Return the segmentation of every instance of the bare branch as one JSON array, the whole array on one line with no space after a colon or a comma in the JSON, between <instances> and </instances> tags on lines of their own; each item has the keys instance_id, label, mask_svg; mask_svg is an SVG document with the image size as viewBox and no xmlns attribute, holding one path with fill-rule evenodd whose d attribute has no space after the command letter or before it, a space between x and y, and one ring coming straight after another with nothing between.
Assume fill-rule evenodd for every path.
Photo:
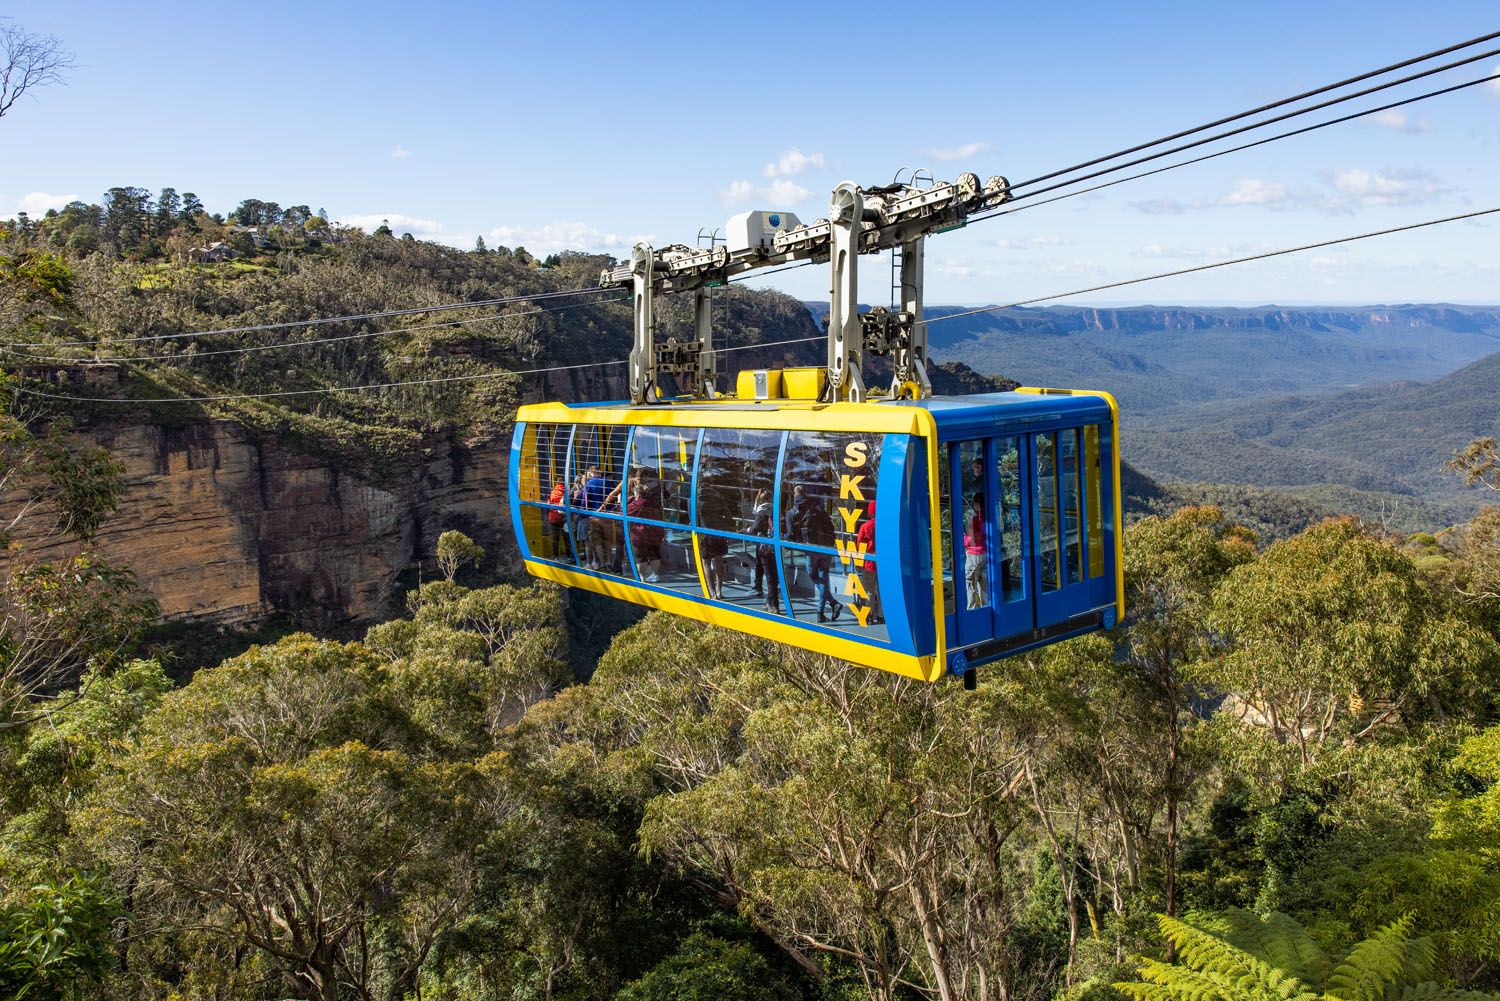
<instances>
[{"instance_id":1,"label":"bare branch","mask_svg":"<svg viewBox=\"0 0 1500 1001\"><path fill-rule=\"evenodd\" d=\"M74 56L54 35L28 34L18 24L0 25L0 47L3 51L4 62L0 66L0 117L4 116L22 95L32 88L64 82L65 72L75 66Z\"/></svg>"}]
</instances>

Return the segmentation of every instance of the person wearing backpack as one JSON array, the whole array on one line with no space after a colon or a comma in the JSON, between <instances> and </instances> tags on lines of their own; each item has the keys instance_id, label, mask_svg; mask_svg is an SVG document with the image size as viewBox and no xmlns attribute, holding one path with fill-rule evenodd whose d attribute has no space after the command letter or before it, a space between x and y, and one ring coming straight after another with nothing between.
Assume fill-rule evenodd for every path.
<instances>
[{"instance_id":1,"label":"person wearing backpack","mask_svg":"<svg viewBox=\"0 0 1500 1001\"><path fill-rule=\"evenodd\" d=\"M787 517L790 538L808 545L832 549L835 544L835 530L833 522L822 502L808 492L799 484L794 489L792 506ZM809 551L807 555L809 577L815 587L817 596L817 618L819 622L838 621L844 606L831 595L830 580L831 554ZM824 607L831 607L831 614L825 615Z\"/></svg>"}]
</instances>

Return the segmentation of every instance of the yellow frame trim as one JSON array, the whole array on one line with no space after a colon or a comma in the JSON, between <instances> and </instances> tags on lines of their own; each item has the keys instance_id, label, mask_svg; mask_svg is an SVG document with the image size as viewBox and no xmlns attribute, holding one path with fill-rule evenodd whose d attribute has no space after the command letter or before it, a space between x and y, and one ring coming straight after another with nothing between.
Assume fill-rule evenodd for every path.
<instances>
[{"instance_id":1,"label":"yellow frame trim","mask_svg":"<svg viewBox=\"0 0 1500 1001\"><path fill-rule=\"evenodd\" d=\"M608 579L575 572L563 567L527 560L524 565L532 575L566 586L583 588L600 594L804 649L813 649L809 641L817 640L816 651L861 665L928 682L935 681L941 674L941 662L932 657L914 657L836 636L811 632L807 629L753 616L736 610L704 604L696 600L644 589L629 581Z\"/></svg>"}]
</instances>

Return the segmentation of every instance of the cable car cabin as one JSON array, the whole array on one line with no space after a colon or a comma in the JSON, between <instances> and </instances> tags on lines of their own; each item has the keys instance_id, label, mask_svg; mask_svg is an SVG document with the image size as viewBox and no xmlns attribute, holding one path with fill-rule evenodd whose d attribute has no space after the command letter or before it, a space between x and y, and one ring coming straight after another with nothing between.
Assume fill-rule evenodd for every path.
<instances>
[{"instance_id":1,"label":"cable car cabin","mask_svg":"<svg viewBox=\"0 0 1500 1001\"><path fill-rule=\"evenodd\" d=\"M652 406L537 404L520 409L511 453L509 506L527 568L534 575L926 681L1115 623L1123 611L1117 412L1107 394L1025 389L1011 393L858 403L722 400Z\"/></svg>"}]
</instances>

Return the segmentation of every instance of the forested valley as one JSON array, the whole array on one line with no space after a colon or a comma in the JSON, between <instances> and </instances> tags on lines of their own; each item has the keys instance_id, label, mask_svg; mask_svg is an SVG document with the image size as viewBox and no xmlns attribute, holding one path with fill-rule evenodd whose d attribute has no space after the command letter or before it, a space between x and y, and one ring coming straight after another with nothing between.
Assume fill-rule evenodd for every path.
<instances>
[{"instance_id":1,"label":"forested valley","mask_svg":"<svg viewBox=\"0 0 1500 1001\"><path fill-rule=\"evenodd\" d=\"M94 546L124 499L120 464L79 432L121 410L166 425L210 417L290 441L376 480L421 451L424 432L439 424L500 442L522 399L611 388L604 375L527 381L530 368L617 360L629 346L629 308L599 296L550 313L543 295L592 284L609 257L478 247L468 251L333 226L324 213L251 199L217 219L190 196L117 187L102 202L5 222L0 233L0 322L6 383L0 653L0 995L28 999L474 1001L485 999L943 1001L1482 997L1500 991L1500 504L1444 531L1402 536L1375 522L1135 484L1143 506L1125 533L1127 618L1116 628L984 668L976 690L912 682L661 614L581 628L577 598L518 576L513 555L446 530L421 558L423 576L384 621L261 637L160 630L158 605L131 569ZM761 365L802 357L775 342L816 332L801 302L737 289L724 297L721 330ZM1428 459L1476 494L1500 500L1500 454L1486 438ZM171 339L173 334L516 297L466 311ZM169 399L482 375L486 378L358 393L181 403ZM994 378L953 365L940 376L972 390Z\"/></svg>"}]
</instances>

